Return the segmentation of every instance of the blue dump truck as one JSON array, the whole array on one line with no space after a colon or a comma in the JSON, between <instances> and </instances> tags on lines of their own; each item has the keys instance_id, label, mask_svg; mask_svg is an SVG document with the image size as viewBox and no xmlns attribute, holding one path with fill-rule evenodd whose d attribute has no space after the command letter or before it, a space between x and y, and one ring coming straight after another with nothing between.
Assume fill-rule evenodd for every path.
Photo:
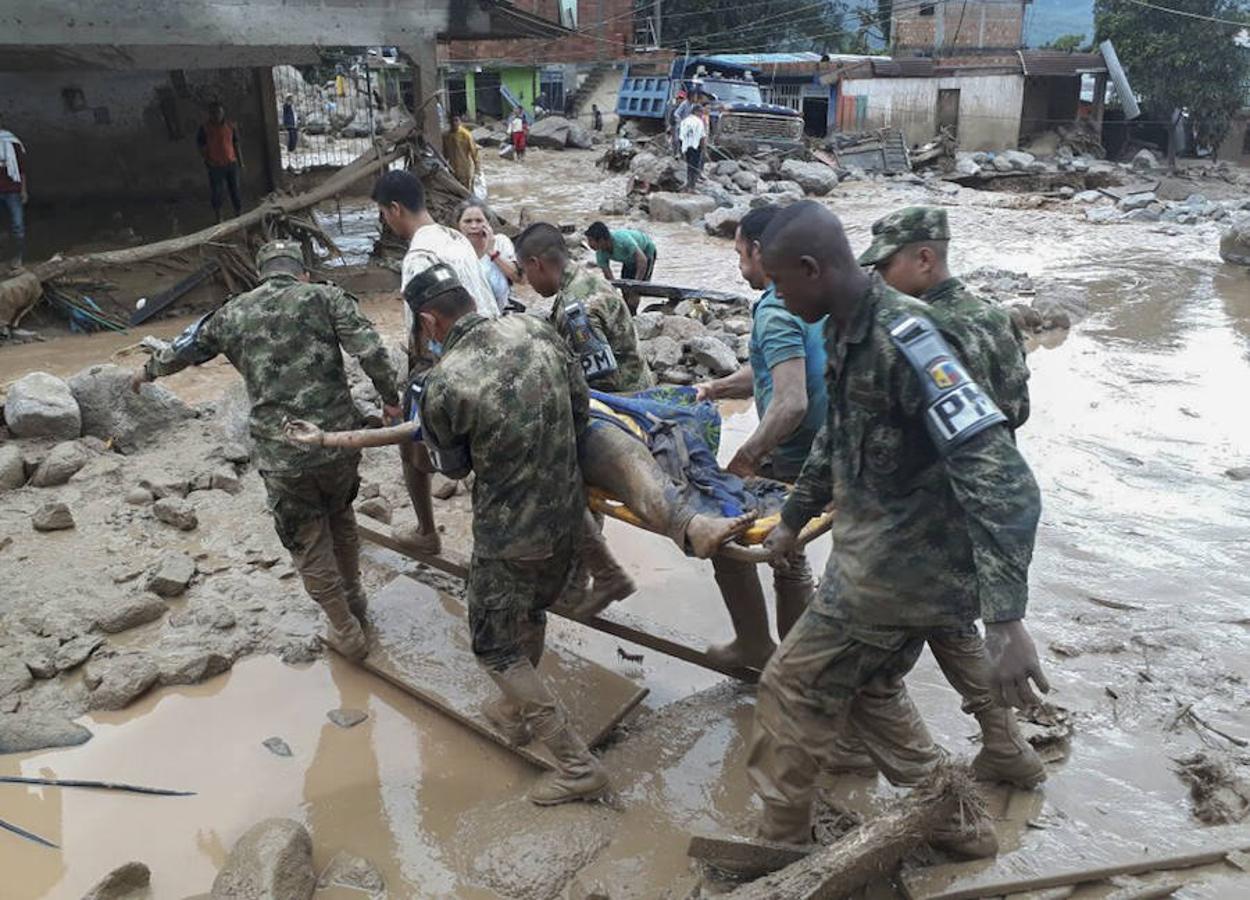
<instances>
[{"instance_id":1,"label":"blue dump truck","mask_svg":"<svg viewBox=\"0 0 1250 900\"><path fill-rule=\"evenodd\" d=\"M762 148L793 149L802 143L804 123L801 113L789 107L764 102L755 69L711 56L675 58L667 71L658 64L630 64L626 69L618 97L616 111L621 118L656 123L662 128L668 126L681 89L689 95L700 93L707 96L711 116L710 145L731 152L752 152Z\"/></svg>"}]
</instances>

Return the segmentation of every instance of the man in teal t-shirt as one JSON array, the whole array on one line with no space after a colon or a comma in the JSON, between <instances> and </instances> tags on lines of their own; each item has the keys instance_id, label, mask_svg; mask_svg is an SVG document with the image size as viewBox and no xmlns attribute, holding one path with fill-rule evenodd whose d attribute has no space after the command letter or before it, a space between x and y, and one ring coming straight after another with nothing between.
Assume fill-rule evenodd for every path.
<instances>
[{"instance_id":1,"label":"man in teal t-shirt","mask_svg":"<svg viewBox=\"0 0 1250 900\"><path fill-rule=\"evenodd\" d=\"M650 282L657 255L656 247L651 238L642 231L631 229L609 230L604 222L595 222L586 231L587 242L596 252L596 261L606 278L613 280L610 261L622 263L620 278Z\"/></svg>"},{"instance_id":2,"label":"man in teal t-shirt","mask_svg":"<svg viewBox=\"0 0 1250 900\"><path fill-rule=\"evenodd\" d=\"M753 288L764 291L754 309L750 345L750 362L732 375L696 386L699 399L710 400L754 397L760 423L752 435L743 443L726 468L741 477L761 475L790 483L797 479L816 433L824 423L828 405L824 371L826 364L822 323L808 325L787 310L764 273L758 241L778 208L767 206L753 210L741 219L735 243L742 275ZM762 668L776 647L771 638L762 587L754 564L719 556L712 559L717 582L733 622L735 637L731 644L710 648L708 653L722 663ZM810 602L815 587L811 570L801 550L782 567L774 567L778 635L782 639Z\"/></svg>"}]
</instances>

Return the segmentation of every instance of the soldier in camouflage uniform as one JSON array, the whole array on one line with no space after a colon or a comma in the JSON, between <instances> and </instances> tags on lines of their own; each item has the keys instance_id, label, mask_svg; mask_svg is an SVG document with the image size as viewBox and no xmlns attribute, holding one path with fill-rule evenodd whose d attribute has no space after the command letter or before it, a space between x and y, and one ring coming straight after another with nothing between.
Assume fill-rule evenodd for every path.
<instances>
[{"instance_id":1,"label":"soldier in camouflage uniform","mask_svg":"<svg viewBox=\"0 0 1250 900\"><path fill-rule=\"evenodd\" d=\"M257 467L266 487L269 508L282 543L289 551L309 595L322 607L331 625L327 639L348 656L362 659L368 650L360 625L367 605L359 573L359 544L352 504L359 486L357 451L294 445L283 438L283 422L289 418L307 419L328 430L359 427L362 420L350 396L341 349L356 357L378 391L388 416L399 416L396 377L380 337L360 312L355 298L331 284L308 284L300 243L276 240L261 247L256 260L262 284L194 323L170 345L153 355L134 377L132 388L224 354L243 377L251 404L249 423Z\"/></svg>"},{"instance_id":2,"label":"soldier in camouflage uniform","mask_svg":"<svg viewBox=\"0 0 1250 900\"><path fill-rule=\"evenodd\" d=\"M557 770L532 790L530 799L541 806L597 797L607 789L607 775L568 724L565 714L536 671L543 650L546 609L560 595L572 572L586 498L578 462L578 438L589 422L589 394L578 363L549 325L527 314L488 319L475 312L473 300L446 268L404 291L426 337L442 344L443 353L426 378L415 401L423 439L437 468L453 479L475 474L472 496L474 545L466 588L473 651L504 696L484 712L517 745L536 739L544 743L557 760Z\"/></svg>"},{"instance_id":3,"label":"soldier in camouflage uniform","mask_svg":"<svg viewBox=\"0 0 1250 900\"><path fill-rule=\"evenodd\" d=\"M1022 621L1027 606L1027 576L1040 509L1039 490L1001 415L970 377L949 345L960 346L968 326L957 318L928 320L929 306L903 295L858 267L837 217L816 202L804 201L780 212L763 237L764 263L788 309L810 323L827 315L829 414L766 546L777 561L791 551L802 524L833 502L833 549L816 598L770 660L761 679L748 773L764 804L761 837L798 843L808 843L815 774L835 754L838 735L857 735L880 770L896 785L913 785L928 777L943 759L902 684L929 638L982 618L986 624L992 697L1005 706L1037 702L1030 680L1049 689ZM934 843L967 856L996 852L994 833L981 822L968 829L953 822L938 833Z\"/></svg>"},{"instance_id":4,"label":"soldier in camouflage uniform","mask_svg":"<svg viewBox=\"0 0 1250 900\"><path fill-rule=\"evenodd\" d=\"M1028 376L1022 337L1010 317L995 305L970 293L959 280L951 277L946 263L949 232L945 210L928 207L908 207L883 218L872 226L873 244L858 258L861 266L873 266L888 285L931 305L930 315L939 326L950 318L958 320L958 327L948 330L947 339L978 384L982 385L1005 416L1012 433L1024 423L1029 413ZM982 731L981 749L973 763L973 771L981 780L1007 782L1027 791L1046 779L1043 761L1020 733L1013 711L995 700L990 691L990 660L972 617L966 623L930 633L928 643L947 680L961 695L964 711L977 719ZM840 739L834 771L870 772L876 768L864 745L852 734Z\"/></svg>"},{"instance_id":5,"label":"soldier in camouflage uniform","mask_svg":"<svg viewBox=\"0 0 1250 900\"><path fill-rule=\"evenodd\" d=\"M576 356L592 351L579 345L566 308L580 303L595 338L610 348L616 368L597 375L587 360L582 363L591 388L610 393L636 392L654 386L654 377L641 352L631 313L618 291L598 272L576 266L569 257L562 232L548 223L534 223L519 235L514 244L528 283L544 297L554 298L549 320ZM587 511L580 553L581 567L569 598L577 615L592 615L634 593L636 587L632 579L613 557L602 536L602 521Z\"/></svg>"}]
</instances>

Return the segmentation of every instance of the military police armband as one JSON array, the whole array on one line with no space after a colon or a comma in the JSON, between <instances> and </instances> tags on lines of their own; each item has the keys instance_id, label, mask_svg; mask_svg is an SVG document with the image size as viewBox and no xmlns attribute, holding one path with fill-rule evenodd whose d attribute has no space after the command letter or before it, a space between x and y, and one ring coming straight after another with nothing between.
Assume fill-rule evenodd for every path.
<instances>
[{"instance_id":1,"label":"military police armband","mask_svg":"<svg viewBox=\"0 0 1250 900\"><path fill-rule=\"evenodd\" d=\"M174 358L189 365L199 365L213 358L216 354L204 350L199 344L199 339L208 321L215 313L209 312L202 316L190 325L172 341L171 346Z\"/></svg>"},{"instance_id":2,"label":"military police armband","mask_svg":"<svg viewBox=\"0 0 1250 900\"><path fill-rule=\"evenodd\" d=\"M587 381L592 383L615 373L618 369L614 354L609 344L597 336L591 327L586 309L580 301L575 301L565 306L564 310L569 330L569 337L572 348L579 360L583 374Z\"/></svg>"},{"instance_id":3,"label":"military police armband","mask_svg":"<svg viewBox=\"0 0 1250 900\"><path fill-rule=\"evenodd\" d=\"M919 316L905 316L893 322L889 329L892 342L918 375L924 396L924 416L927 429L940 455L946 455L956 447L989 428L1007 421L1005 416L977 383L970 376L951 348L931 322Z\"/></svg>"}]
</instances>

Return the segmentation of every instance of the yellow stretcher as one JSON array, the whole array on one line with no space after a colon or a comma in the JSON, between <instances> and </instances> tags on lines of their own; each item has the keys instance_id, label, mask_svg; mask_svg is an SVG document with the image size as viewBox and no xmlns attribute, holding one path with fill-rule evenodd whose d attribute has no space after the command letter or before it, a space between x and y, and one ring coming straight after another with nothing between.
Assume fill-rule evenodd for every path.
<instances>
[{"instance_id":1,"label":"yellow stretcher","mask_svg":"<svg viewBox=\"0 0 1250 900\"><path fill-rule=\"evenodd\" d=\"M721 552L725 556L746 562L763 563L768 561L768 555L762 545L767 536L780 521L780 513L774 513L756 520L742 536L724 546ZM588 487L588 504L592 510L638 528L658 533L621 501L607 492L595 487ZM807 523L799 534L796 549L800 549L827 532L831 527L834 511L828 510ZM599 412L611 415L637 437L645 442L645 434L634 420L618 413L599 401L591 398L591 408Z\"/></svg>"}]
</instances>

